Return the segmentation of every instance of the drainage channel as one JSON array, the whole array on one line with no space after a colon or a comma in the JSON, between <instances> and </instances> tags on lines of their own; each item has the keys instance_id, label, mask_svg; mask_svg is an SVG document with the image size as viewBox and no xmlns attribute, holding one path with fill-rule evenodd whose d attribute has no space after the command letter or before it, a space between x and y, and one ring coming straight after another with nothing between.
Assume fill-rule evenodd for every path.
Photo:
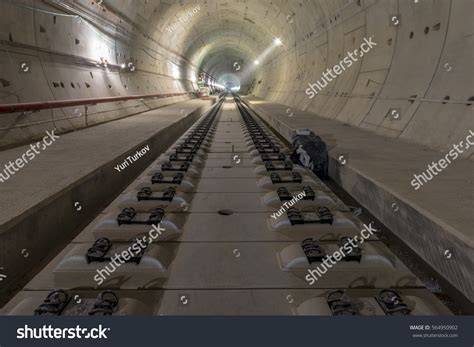
<instances>
[{"instance_id":1,"label":"drainage channel","mask_svg":"<svg viewBox=\"0 0 474 347\"><path fill-rule=\"evenodd\" d=\"M236 98L222 96L215 107L161 156L135 181L91 224L5 307L6 313L18 315L46 314L63 315L210 315L445 315L451 313L403 264L371 231L372 226L364 225L336 195L311 172L289 161L290 150ZM364 240L351 247L356 239ZM344 257L336 256L344 250ZM368 239L361 237L363 230Z\"/></svg>"}]
</instances>

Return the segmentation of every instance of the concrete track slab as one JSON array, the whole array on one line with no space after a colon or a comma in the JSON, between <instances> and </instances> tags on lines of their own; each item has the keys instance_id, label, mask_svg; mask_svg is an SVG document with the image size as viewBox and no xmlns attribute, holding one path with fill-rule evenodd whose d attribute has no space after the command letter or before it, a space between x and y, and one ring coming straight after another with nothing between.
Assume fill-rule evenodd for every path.
<instances>
[{"instance_id":1,"label":"concrete track slab","mask_svg":"<svg viewBox=\"0 0 474 347\"><path fill-rule=\"evenodd\" d=\"M363 315L384 315L373 295L389 287L399 289L415 315L429 315L448 311L389 249L373 235L361 245L362 259L338 262L312 285L308 281L308 270L322 267L320 262L310 263L300 243L307 238L317 239L325 254L332 254L342 246L338 242L342 236L354 237L361 234L362 222L316 177L301 167L296 168L316 192L314 201L299 201L295 207L301 208L304 224L292 224L285 213L275 221L270 216L282 203L276 191L280 184L273 184L264 166L254 161L259 155L255 154L236 165L231 165L228 146L241 141L216 142L214 135L210 146L201 146L202 156L194 158L189 162L196 168L191 190L181 191L178 183L175 195L169 200L137 200L137 191L169 154L155 159L133 183L121 194L30 282L8 305L8 313L28 314L48 291L58 287L81 293L88 302L103 289L113 289L125 302L125 307L133 314L144 306L157 314L250 314L331 315L325 296L334 288L347 288ZM150 243L145 253L143 264L125 264L117 270L97 289L93 277L96 270L108 264L95 262L88 263L85 254L97 238L106 237L114 242L107 255L131 245L136 238L147 234L151 228L147 219L152 207L162 207L164 214L160 218L160 226L167 228L162 235ZM331 200L342 209L332 208L332 224L322 224L306 210L324 202L328 204ZM138 214L133 214L133 222L119 225L116 218L125 204L132 204ZM285 183L291 195L301 191L301 183ZM226 151L209 157L209 152L216 145ZM159 197L160 189L155 186L150 192L154 197ZM215 135L219 135L224 116L220 117ZM232 108L227 102L224 106L225 112L231 112ZM263 303L257 308L251 303L257 299ZM180 210L180 201L186 201L186 209ZM31 298L25 300L25 293L32 293ZM147 292L152 293L148 299L142 295ZM247 144L248 150L254 148L252 144ZM243 306L236 311L236 304ZM173 145L167 153L173 153ZM70 306L71 312L78 309Z\"/></svg>"},{"instance_id":2,"label":"concrete track slab","mask_svg":"<svg viewBox=\"0 0 474 347\"><path fill-rule=\"evenodd\" d=\"M182 213L172 215L183 220L179 226L182 233L179 237L161 242L246 242L302 241L307 238L314 238L324 241L337 241L344 236L355 237L363 229L363 225L348 213L346 217L354 222L353 226L334 227L329 225L320 225L308 230L295 225L291 230L277 231L271 230L268 213L235 213L231 215L223 215L216 213ZM72 243L91 243L97 239L106 236L97 232L97 226L108 214L102 213L92 222L74 239ZM114 240L122 241L131 240L117 232ZM376 236L371 236L369 240L376 240Z\"/></svg>"},{"instance_id":3,"label":"concrete track slab","mask_svg":"<svg viewBox=\"0 0 474 347\"><path fill-rule=\"evenodd\" d=\"M235 289L240 288L309 288L310 286L305 279L308 267L303 267L291 270L283 268L279 261L278 254L287 247L296 243L278 242L276 243L215 243L211 244L197 243L182 243L178 249L176 257L170 267L170 276L163 287L170 289L193 288ZM367 264L348 262L338 264L318 280L318 288L374 287L379 288L388 286L401 287L418 287L423 285L406 268L402 263L393 258L383 266L378 262ZM376 252L388 260L392 256L380 242L376 247ZM193 267L188 266L192 263Z\"/></svg>"},{"instance_id":4,"label":"concrete track slab","mask_svg":"<svg viewBox=\"0 0 474 347\"><path fill-rule=\"evenodd\" d=\"M111 274L107 281L101 285L101 289L131 289L139 287L149 289L246 289L269 288L312 288L305 278L308 269L315 268L316 264L286 269L280 261L279 255L284 249L298 243L277 242L194 243L164 243L157 247L161 248L165 258L166 273L148 271L145 279L139 269L143 265L126 264ZM368 258L359 262L340 262L317 281L317 288L383 288L387 287L402 288L423 287L422 283L380 242L374 242L363 245ZM63 266L71 259L77 260L85 256L85 252L92 244L72 244L67 247L39 274L24 288L28 290L52 290L56 288L68 289L83 288L92 288L96 285L93 279L97 269L103 269L108 263L80 264L73 268ZM327 250L338 246L331 243L324 243ZM131 243L116 243L116 247L127 247ZM134 272L131 267L137 268ZM254 266L258 261L258 267Z\"/></svg>"}]
</instances>

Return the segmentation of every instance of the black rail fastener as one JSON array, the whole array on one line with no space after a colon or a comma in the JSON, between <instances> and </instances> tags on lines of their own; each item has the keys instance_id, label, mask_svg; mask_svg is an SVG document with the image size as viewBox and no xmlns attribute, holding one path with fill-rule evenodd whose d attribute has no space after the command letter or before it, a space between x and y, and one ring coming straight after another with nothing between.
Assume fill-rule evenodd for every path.
<instances>
[{"instance_id":1,"label":"black rail fastener","mask_svg":"<svg viewBox=\"0 0 474 347\"><path fill-rule=\"evenodd\" d=\"M279 174L280 173L272 172L270 175L270 177L272 181L273 184L290 183L302 183L302 179L303 179L300 173L296 172L292 172L290 177L292 178L283 180Z\"/></svg>"},{"instance_id":2,"label":"black rail fastener","mask_svg":"<svg viewBox=\"0 0 474 347\"><path fill-rule=\"evenodd\" d=\"M326 253L317 240L309 238L306 239L301 242L301 245L306 256L308 260L309 264L311 264L315 262L322 262L325 257L326 257Z\"/></svg>"},{"instance_id":3,"label":"black rail fastener","mask_svg":"<svg viewBox=\"0 0 474 347\"><path fill-rule=\"evenodd\" d=\"M274 153L278 153L280 152L280 148L277 146L272 147L274 148L268 149L268 150L262 147L261 145L257 144L255 146L258 151L260 155L265 154Z\"/></svg>"},{"instance_id":4,"label":"black rail fastener","mask_svg":"<svg viewBox=\"0 0 474 347\"><path fill-rule=\"evenodd\" d=\"M179 165L174 166L172 163L172 162L169 162L169 161L162 164L162 171L178 171L187 172L190 166L190 164L189 162L185 162Z\"/></svg>"},{"instance_id":5,"label":"black rail fastener","mask_svg":"<svg viewBox=\"0 0 474 347\"><path fill-rule=\"evenodd\" d=\"M205 127L201 127L194 130L190 133L190 136L199 135L197 136L202 136L206 135L209 128L208 126L203 126Z\"/></svg>"},{"instance_id":6,"label":"black rail fastener","mask_svg":"<svg viewBox=\"0 0 474 347\"><path fill-rule=\"evenodd\" d=\"M269 141L271 142L256 142L255 144L262 148L266 150L274 148L276 146L273 142Z\"/></svg>"},{"instance_id":7,"label":"black rail fastener","mask_svg":"<svg viewBox=\"0 0 474 347\"><path fill-rule=\"evenodd\" d=\"M176 191L174 188L170 187L164 190L160 196L152 196L153 193L150 187L143 187L137 194L137 200L140 201L166 201L171 202L173 199L175 195Z\"/></svg>"},{"instance_id":8,"label":"black rail fastener","mask_svg":"<svg viewBox=\"0 0 474 347\"><path fill-rule=\"evenodd\" d=\"M269 172L276 171L291 171L293 168L293 163L289 161L285 161L282 165L276 165L272 162L266 162L264 163L267 171Z\"/></svg>"},{"instance_id":9,"label":"black rail fastener","mask_svg":"<svg viewBox=\"0 0 474 347\"><path fill-rule=\"evenodd\" d=\"M204 140L206 136L207 135L196 134L192 134L185 138L184 144L185 143L202 143Z\"/></svg>"},{"instance_id":10,"label":"black rail fastener","mask_svg":"<svg viewBox=\"0 0 474 347\"><path fill-rule=\"evenodd\" d=\"M308 223L304 218L301 212L296 208L291 208L287 210L287 216L292 226L295 225Z\"/></svg>"},{"instance_id":11,"label":"black rail fastener","mask_svg":"<svg viewBox=\"0 0 474 347\"><path fill-rule=\"evenodd\" d=\"M283 183L283 181L280 175L279 174L274 172L270 174L270 179L271 179L273 184L278 184Z\"/></svg>"},{"instance_id":12,"label":"black rail fastener","mask_svg":"<svg viewBox=\"0 0 474 347\"><path fill-rule=\"evenodd\" d=\"M189 154L196 154L198 152L199 148L199 146L196 146L192 148L184 148L179 146L175 149L175 153L178 154L186 153Z\"/></svg>"},{"instance_id":13,"label":"black rail fastener","mask_svg":"<svg viewBox=\"0 0 474 347\"><path fill-rule=\"evenodd\" d=\"M112 247L112 243L108 238L102 238L95 241L93 245L89 248L86 254L87 263L98 262L110 262L112 259L112 257L106 256ZM123 262L139 264L147 248L140 247L140 251L127 259L123 258Z\"/></svg>"},{"instance_id":14,"label":"black rail fastener","mask_svg":"<svg viewBox=\"0 0 474 347\"><path fill-rule=\"evenodd\" d=\"M281 187L277 189L277 193L280 199L280 201L288 201L293 199L293 197L289 191L286 187ZM305 196L301 199L299 200L313 200L314 202L315 197L315 193L310 187L306 186L303 188L303 192L305 192Z\"/></svg>"},{"instance_id":15,"label":"black rail fastener","mask_svg":"<svg viewBox=\"0 0 474 347\"><path fill-rule=\"evenodd\" d=\"M360 314L358 309L352 298L347 294L345 290L335 290L330 292L329 292L326 298L327 303L331 311L334 316L349 315L358 315Z\"/></svg>"},{"instance_id":16,"label":"black rail fastener","mask_svg":"<svg viewBox=\"0 0 474 347\"><path fill-rule=\"evenodd\" d=\"M399 293L395 290L389 289L385 289L380 291L379 295L375 297L376 300L384 311L386 315L394 316L397 315L410 315L411 310L408 306L403 300Z\"/></svg>"},{"instance_id":17,"label":"black rail fastener","mask_svg":"<svg viewBox=\"0 0 474 347\"><path fill-rule=\"evenodd\" d=\"M132 208L126 208L118 215L117 219L119 226L123 224L129 225L133 224L140 225L151 225L160 223L165 214L165 212L162 208L158 208L154 209L149 212L149 216L147 220L136 220L136 215L137 215L136 211Z\"/></svg>"},{"instance_id":18,"label":"black rail fastener","mask_svg":"<svg viewBox=\"0 0 474 347\"><path fill-rule=\"evenodd\" d=\"M271 142L271 138L265 134L256 134L252 136L253 139L257 141Z\"/></svg>"},{"instance_id":19,"label":"black rail fastener","mask_svg":"<svg viewBox=\"0 0 474 347\"><path fill-rule=\"evenodd\" d=\"M118 224L119 226L123 224L133 224L134 219L136 215L136 211L132 208L124 208L118 216L117 218Z\"/></svg>"},{"instance_id":20,"label":"black rail fastener","mask_svg":"<svg viewBox=\"0 0 474 347\"><path fill-rule=\"evenodd\" d=\"M153 175L151 180L152 184L177 184L177 185L181 184L185 176L181 173L176 173L173 177L169 178L165 178L161 172L158 172Z\"/></svg>"},{"instance_id":21,"label":"black rail fastener","mask_svg":"<svg viewBox=\"0 0 474 347\"><path fill-rule=\"evenodd\" d=\"M175 154L171 154L169 157L169 161L173 162L176 161L182 161L191 162L194 160L194 156L193 154L181 155Z\"/></svg>"},{"instance_id":22,"label":"black rail fastener","mask_svg":"<svg viewBox=\"0 0 474 347\"><path fill-rule=\"evenodd\" d=\"M204 142L202 138L197 139L193 138L189 139L187 139L182 143L189 146L190 147L200 147L203 143Z\"/></svg>"},{"instance_id":23,"label":"black rail fastener","mask_svg":"<svg viewBox=\"0 0 474 347\"><path fill-rule=\"evenodd\" d=\"M71 296L64 290L54 290L48 294L43 303L38 306L34 311L34 315L38 316L39 315L53 315L60 316L64 310L71 300Z\"/></svg>"},{"instance_id":24,"label":"black rail fastener","mask_svg":"<svg viewBox=\"0 0 474 347\"><path fill-rule=\"evenodd\" d=\"M305 215L298 209L293 207L287 210L287 216L292 226L296 225L307 224L332 224L333 220L333 216L327 207L322 206L318 208L317 214L316 212L317 218L309 219L311 218L305 218ZM306 214L311 216L315 214L311 212Z\"/></svg>"},{"instance_id":25,"label":"black rail fastener","mask_svg":"<svg viewBox=\"0 0 474 347\"><path fill-rule=\"evenodd\" d=\"M303 191L305 194L303 198L303 200L310 200L314 201L315 199L316 194L314 190L310 187L308 186L304 186L303 189Z\"/></svg>"},{"instance_id":26,"label":"black rail fastener","mask_svg":"<svg viewBox=\"0 0 474 347\"><path fill-rule=\"evenodd\" d=\"M92 309L88 313L88 315L93 316L111 316L118 305L119 301L118 295L108 289L107 291L101 292L97 297L94 303Z\"/></svg>"},{"instance_id":27,"label":"black rail fastener","mask_svg":"<svg viewBox=\"0 0 474 347\"><path fill-rule=\"evenodd\" d=\"M87 250L86 257L87 263L97 262L101 262L110 261L111 259L112 258L108 257L105 256L112 246L112 245L111 241L107 238L101 238L97 240L96 240L92 246Z\"/></svg>"},{"instance_id":28,"label":"black rail fastener","mask_svg":"<svg viewBox=\"0 0 474 347\"><path fill-rule=\"evenodd\" d=\"M178 147L183 149L186 150L191 150L191 151L199 149L200 145L188 143L186 142L182 142Z\"/></svg>"},{"instance_id":29,"label":"black rail fastener","mask_svg":"<svg viewBox=\"0 0 474 347\"><path fill-rule=\"evenodd\" d=\"M262 154L261 157L263 162L272 161L283 161L287 160L287 159L286 155L282 153L277 153L279 154L272 155L266 154Z\"/></svg>"},{"instance_id":30,"label":"black rail fastener","mask_svg":"<svg viewBox=\"0 0 474 347\"><path fill-rule=\"evenodd\" d=\"M345 254L344 259L346 261L355 261L360 262L362 257L362 251L358 246L354 247L351 244L351 251L346 253L343 254ZM350 238L346 236L342 237L341 237L338 243L339 246L345 250L347 249L343 247L347 244L350 244Z\"/></svg>"},{"instance_id":31,"label":"black rail fastener","mask_svg":"<svg viewBox=\"0 0 474 347\"><path fill-rule=\"evenodd\" d=\"M281 201L288 201L292 199L292 197L287 188L285 187L281 187L277 189L277 193L280 200Z\"/></svg>"},{"instance_id":32,"label":"black rail fastener","mask_svg":"<svg viewBox=\"0 0 474 347\"><path fill-rule=\"evenodd\" d=\"M165 214L165 211L161 208L158 208L151 210L150 213L148 220L147 219L146 224L151 225L158 225L162 220Z\"/></svg>"},{"instance_id":33,"label":"black rail fastener","mask_svg":"<svg viewBox=\"0 0 474 347\"><path fill-rule=\"evenodd\" d=\"M253 141L257 143L263 144L267 144L272 143L273 145L273 142L271 138L265 134L263 134L259 132L260 133L253 133L251 136Z\"/></svg>"},{"instance_id":34,"label":"black rail fastener","mask_svg":"<svg viewBox=\"0 0 474 347\"><path fill-rule=\"evenodd\" d=\"M333 215L327 207L323 206L322 206L318 208L318 214L320 221L321 224L331 224L332 226L333 220Z\"/></svg>"}]
</instances>

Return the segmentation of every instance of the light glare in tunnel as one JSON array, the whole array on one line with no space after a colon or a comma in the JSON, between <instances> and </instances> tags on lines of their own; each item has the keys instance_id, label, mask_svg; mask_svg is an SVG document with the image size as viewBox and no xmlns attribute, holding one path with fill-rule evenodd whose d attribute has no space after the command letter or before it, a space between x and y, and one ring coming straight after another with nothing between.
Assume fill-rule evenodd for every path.
<instances>
[{"instance_id":1,"label":"light glare in tunnel","mask_svg":"<svg viewBox=\"0 0 474 347\"><path fill-rule=\"evenodd\" d=\"M174 80L180 79L180 73L179 68L176 64L172 63L171 62L172 70L172 75L173 79L176 79Z\"/></svg>"}]
</instances>

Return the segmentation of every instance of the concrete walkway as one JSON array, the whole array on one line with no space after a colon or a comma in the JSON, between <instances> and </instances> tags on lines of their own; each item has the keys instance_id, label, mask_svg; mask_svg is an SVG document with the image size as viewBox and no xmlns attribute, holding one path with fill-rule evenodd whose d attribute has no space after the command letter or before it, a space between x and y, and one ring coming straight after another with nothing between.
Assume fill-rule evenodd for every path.
<instances>
[{"instance_id":1,"label":"concrete walkway","mask_svg":"<svg viewBox=\"0 0 474 347\"><path fill-rule=\"evenodd\" d=\"M447 168L417 190L412 187L411 182L414 178L414 174L421 174L433 161L437 162L448 154L435 151L419 145L385 137L332 120L319 117L312 113L288 109L285 105L277 104L253 97L246 97L246 102L289 141L296 128L310 128L328 144L330 152L330 175L348 192L402 239L468 298L474 302L474 184L474 162L460 158L452 162ZM465 153L472 156L473 146ZM465 138L453 139L453 143L457 143Z\"/></svg>"},{"instance_id":2,"label":"concrete walkway","mask_svg":"<svg viewBox=\"0 0 474 347\"><path fill-rule=\"evenodd\" d=\"M2 283L0 290L0 297L14 290L11 286L25 284L20 280L34 267L50 258L54 249L60 250L64 243L72 238L78 227L90 222L96 212L105 206L135 177L199 118L203 111L211 106L212 100L190 100L82 130L61 135L54 143L39 154L5 182L0 184L0 267L5 268L1 271L8 276ZM27 145L0 152L0 172L3 172L4 165L19 158L31 148ZM150 148L148 152L120 173L114 167L124 162L127 157L132 155L146 146Z\"/></svg>"}]
</instances>

